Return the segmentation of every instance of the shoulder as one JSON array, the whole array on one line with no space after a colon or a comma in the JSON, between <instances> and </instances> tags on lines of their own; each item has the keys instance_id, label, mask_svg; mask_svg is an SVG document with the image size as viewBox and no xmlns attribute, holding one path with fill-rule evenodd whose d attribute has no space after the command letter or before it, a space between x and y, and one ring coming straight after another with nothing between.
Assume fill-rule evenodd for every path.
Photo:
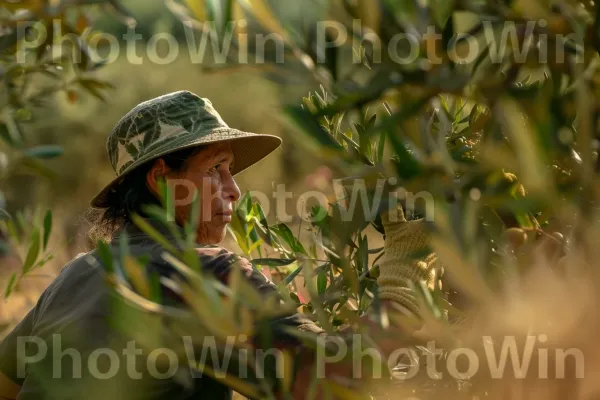
<instances>
[{"instance_id":1,"label":"shoulder","mask_svg":"<svg viewBox=\"0 0 600 400\"><path fill-rule=\"evenodd\" d=\"M90 282L98 282L102 281L102 276L100 272L101 267L96 258L94 257L93 252L79 254L65 265L61 270L58 275L46 289L45 294L48 296L61 291L69 292L72 296L76 296L78 291L88 286Z\"/></svg>"},{"instance_id":2,"label":"shoulder","mask_svg":"<svg viewBox=\"0 0 600 400\"><path fill-rule=\"evenodd\" d=\"M41 336L61 330L79 321L106 315L107 311L106 306L107 292L104 282L104 278L99 265L95 266L90 256L91 252L79 255L67 263L62 269L59 274L42 293L30 315L32 332L35 336Z\"/></svg>"}]
</instances>

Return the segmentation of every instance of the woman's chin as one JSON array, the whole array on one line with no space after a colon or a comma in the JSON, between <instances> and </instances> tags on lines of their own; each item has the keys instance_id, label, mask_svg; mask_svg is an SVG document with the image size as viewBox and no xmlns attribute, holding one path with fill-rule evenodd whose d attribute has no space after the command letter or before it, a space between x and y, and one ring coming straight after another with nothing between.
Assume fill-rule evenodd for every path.
<instances>
[{"instance_id":1,"label":"woman's chin","mask_svg":"<svg viewBox=\"0 0 600 400\"><path fill-rule=\"evenodd\" d=\"M205 245L217 245L225 239L226 233L226 225L225 223L221 229L215 229L208 233L206 232L199 233L197 243Z\"/></svg>"}]
</instances>

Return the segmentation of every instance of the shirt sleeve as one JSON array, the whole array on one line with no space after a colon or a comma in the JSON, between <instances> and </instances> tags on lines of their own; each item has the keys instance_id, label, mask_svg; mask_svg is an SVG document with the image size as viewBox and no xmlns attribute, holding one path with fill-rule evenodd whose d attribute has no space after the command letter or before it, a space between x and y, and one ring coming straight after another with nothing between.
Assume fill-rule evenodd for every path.
<instances>
[{"instance_id":1,"label":"shirt sleeve","mask_svg":"<svg viewBox=\"0 0 600 400\"><path fill-rule=\"evenodd\" d=\"M20 322L0 343L0 371L16 384L22 386L25 377L19 371L18 355L19 353L19 338L31 336L34 323L33 324L35 309L34 307Z\"/></svg>"},{"instance_id":2,"label":"shirt sleeve","mask_svg":"<svg viewBox=\"0 0 600 400\"><path fill-rule=\"evenodd\" d=\"M0 371L13 382L22 387L26 377L25 367L21 365L22 361L18 357L23 354L29 354L27 351L31 345L36 346L28 338L34 336L34 327L41 311L40 308L44 301L52 293L52 287L48 287L41 295L36 304L26 315L0 342ZM19 347L24 345L24 349Z\"/></svg>"}]
</instances>

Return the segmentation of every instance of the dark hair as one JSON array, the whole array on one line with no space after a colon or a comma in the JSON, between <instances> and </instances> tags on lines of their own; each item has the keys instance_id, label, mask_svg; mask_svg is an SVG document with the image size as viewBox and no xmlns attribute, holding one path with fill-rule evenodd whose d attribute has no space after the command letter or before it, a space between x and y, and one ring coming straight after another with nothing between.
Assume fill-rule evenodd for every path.
<instances>
[{"instance_id":1,"label":"dark hair","mask_svg":"<svg viewBox=\"0 0 600 400\"><path fill-rule=\"evenodd\" d=\"M87 211L86 220L92 225L87 235L94 245L100 240L110 241L116 232L123 228L126 223L130 222L130 216L134 213L144 215L143 206L153 204L160 205L159 201L147 186L146 177L156 161L155 159L138 167L126 176L108 195L108 207L100 209L92 208ZM187 166L188 160L202 150L204 146L198 146L181 150L160 157L171 170L177 172L184 170Z\"/></svg>"}]
</instances>

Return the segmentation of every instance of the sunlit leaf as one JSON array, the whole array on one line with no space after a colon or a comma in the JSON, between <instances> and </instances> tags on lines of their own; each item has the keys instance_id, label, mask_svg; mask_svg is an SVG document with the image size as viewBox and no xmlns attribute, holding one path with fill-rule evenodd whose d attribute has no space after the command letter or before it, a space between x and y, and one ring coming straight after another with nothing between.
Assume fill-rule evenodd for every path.
<instances>
[{"instance_id":1,"label":"sunlit leaf","mask_svg":"<svg viewBox=\"0 0 600 400\"><path fill-rule=\"evenodd\" d=\"M37 159L29 157L24 157L19 160L19 165L23 168L22 171L27 171L36 175L44 177L48 179L53 179L57 176L56 172L49 168Z\"/></svg>"},{"instance_id":2,"label":"sunlit leaf","mask_svg":"<svg viewBox=\"0 0 600 400\"><path fill-rule=\"evenodd\" d=\"M114 88L110 83L92 79L80 78L77 82L86 90L95 97L101 101L106 102L105 94L101 90L103 89Z\"/></svg>"},{"instance_id":3,"label":"sunlit leaf","mask_svg":"<svg viewBox=\"0 0 600 400\"><path fill-rule=\"evenodd\" d=\"M299 107L293 106L287 106L284 111L285 114L297 129L298 129L326 148L340 151L343 149L342 145L335 140L315 119L309 112Z\"/></svg>"},{"instance_id":4,"label":"sunlit leaf","mask_svg":"<svg viewBox=\"0 0 600 400\"><path fill-rule=\"evenodd\" d=\"M281 223L272 227L271 230L289 245L292 251L297 253L301 253L307 256L307 253L304 247L297 237L295 237L287 225L283 223Z\"/></svg>"},{"instance_id":5,"label":"sunlit leaf","mask_svg":"<svg viewBox=\"0 0 600 400\"><path fill-rule=\"evenodd\" d=\"M279 34L281 38L285 39L287 36L285 31L281 25L280 21L276 18L272 11L268 0L238 0L241 6L257 19L258 22L266 28L268 32L273 32Z\"/></svg>"},{"instance_id":6,"label":"sunlit leaf","mask_svg":"<svg viewBox=\"0 0 600 400\"><path fill-rule=\"evenodd\" d=\"M131 218L136 225L144 232L154 240L165 248L165 249L174 254L178 253L174 245L162 235L162 234L143 218L136 214L133 214Z\"/></svg>"},{"instance_id":7,"label":"sunlit leaf","mask_svg":"<svg viewBox=\"0 0 600 400\"><path fill-rule=\"evenodd\" d=\"M303 270L303 266L300 266L296 269L285 278L282 282L283 285L286 286L290 284Z\"/></svg>"},{"instance_id":8,"label":"sunlit leaf","mask_svg":"<svg viewBox=\"0 0 600 400\"><path fill-rule=\"evenodd\" d=\"M185 3L189 8L192 12L194 17L198 20L202 22L206 21L208 18L206 0L185 0Z\"/></svg>"},{"instance_id":9,"label":"sunlit leaf","mask_svg":"<svg viewBox=\"0 0 600 400\"><path fill-rule=\"evenodd\" d=\"M328 270L323 270L318 274L317 281L317 293L320 295L324 294L327 288L327 281L328 283L327 274Z\"/></svg>"},{"instance_id":10,"label":"sunlit leaf","mask_svg":"<svg viewBox=\"0 0 600 400\"><path fill-rule=\"evenodd\" d=\"M432 0L430 3L430 10L432 14L437 25L442 28L446 26L446 23L451 16L455 6L455 0Z\"/></svg>"},{"instance_id":11,"label":"sunlit leaf","mask_svg":"<svg viewBox=\"0 0 600 400\"><path fill-rule=\"evenodd\" d=\"M13 290L17 279L17 274L15 273L13 273L10 278L8 282L7 286L5 290L4 297L6 299L9 297Z\"/></svg>"},{"instance_id":12,"label":"sunlit leaf","mask_svg":"<svg viewBox=\"0 0 600 400\"><path fill-rule=\"evenodd\" d=\"M146 298L150 298L151 294L151 287L145 272L145 266L140 265L132 256L125 256L124 268L131 283L135 290L142 296Z\"/></svg>"},{"instance_id":13,"label":"sunlit leaf","mask_svg":"<svg viewBox=\"0 0 600 400\"><path fill-rule=\"evenodd\" d=\"M277 267L286 266L296 262L296 259L292 258L293 259L269 258L256 258L251 260L252 264L256 266L258 265L270 267Z\"/></svg>"},{"instance_id":14,"label":"sunlit leaf","mask_svg":"<svg viewBox=\"0 0 600 400\"><path fill-rule=\"evenodd\" d=\"M44 218L43 225L43 249L45 250L47 246L50 236L52 229L52 211L48 210Z\"/></svg>"},{"instance_id":15,"label":"sunlit leaf","mask_svg":"<svg viewBox=\"0 0 600 400\"><path fill-rule=\"evenodd\" d=\"M40 234L38 229L35 229L31 236L31 240L27 254L24 262L22 268L23 274L25 274L30 271L30 270L34 265L39 255L40 249Z\"/></svg>"},{"instance_id":16,"label":"sunlit leaf","mask_svg":"<svg viewBox=\"0 0 600 400\"><path fill-rule=\"evenodd\" d=\"M113 264L113 258L108 244L102 240L97 241L97 250L102 264L106 269L109 274L111 274L115 272Z\"/></svg>"}]
</instances>

